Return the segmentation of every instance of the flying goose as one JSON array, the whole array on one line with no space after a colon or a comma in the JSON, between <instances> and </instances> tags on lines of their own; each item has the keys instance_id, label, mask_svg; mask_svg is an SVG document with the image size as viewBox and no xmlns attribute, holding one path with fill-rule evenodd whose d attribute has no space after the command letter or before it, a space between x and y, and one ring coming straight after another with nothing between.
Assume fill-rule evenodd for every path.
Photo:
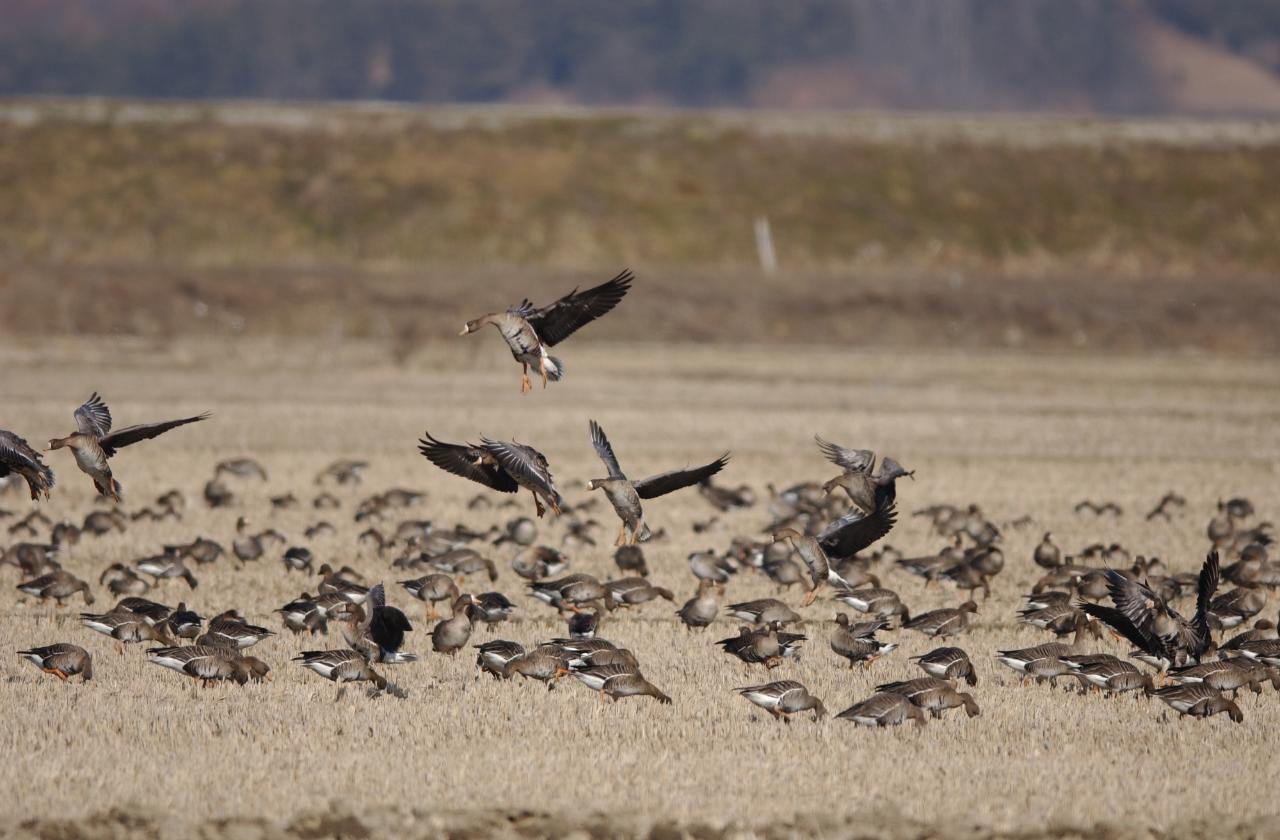
<instances>
[{"instance_id":1,"label":"flying goose","mask_svg":"<svg viewBox=\"0 0 1280 840\"><path fill-rule=\"evenodd\" d=\"M620 467L611 445L603 430L595 420L589 420L589 429L593 447L608 470L608 478L591 479L585 486L590 492L601 488L623 524L615 544L622 545L629 541L632 545L650 539L651 533L644 520L641 499L653 499L696 484L719 472L728 462L729 454L725 453L719 459L698 468L670 471L636 481L628 480Z\"/></svg>"},{"instance_id":2,"label":"flying goose","mask_svg":"<svg viewBox=\"0 0 1280 840\"><path fill-rule=\"evenodd\" d=\"M1115 608L1081 602L1078 607L1087 614L1104 622L1136 645L1141 653L1140 658L1155 665L1161 672L1172 666L1198 663L1213 645L1208 618L1209 606L1219 581L1219 555L1215 550L1206 558L1198 578L1196 612L1191 620L1185 619L1148 586L1113 570L1106 572L1108 590Z\"/></svg>"},{"instance_id":3,"label":"flying goose","mask_svg":"<svg viewBox=\"0 0 1280 840\"><path fill-rule=\"evenodd\" d=\"M0 479L13 474L20 476L26 481L33 501L38 500L42 493L47 501L55 481L53 471L45 465L39 452L33 449L24 439L9 431L0 430Z\"/></svg>"},{"instance_id":4,"label":"flying goose","mask_svg":"<svg viewBox=\"0 0 1280 840\"><path fill-rule=\"evenodd\" d=\"M207 412L196 416L155 423L134 425L112 432L112 416L105 403L95 391L89 399L74 412L77 431L65 437L49 440L48 450L70 448L81 471L92 478L98 494L120 502L121 484L113 478L108 461L119 449L144 440L154 438L176 427L204 420L212 415Z\"/></svg>"},{"instance_id":5,"label":"flying goose","mask_svg":"<svg viewBox=\"0 0 1280 840\"><path fill-rule=\"evenodd\" d=\"M896 479L902 477L914 477L914 471L906 470L892 458L882 458L878 471L875 469L876 455L873 451L848 448L829 442L816 435L815 440L824 456L845 471L841 475L825 483L821 489L828 494L838 487L843 488L852 502L866 514L889 506L896 500Z\"/></svg>"},{"instance_id":6,"label":"flying goose","mask_svg":"<svg viewBox=\"0 0 1280 840\"><path fill-rule=\"evenodd\" d=\"M567 504L556 488L545 456L532 447L512 442L495 441L482 437L480 446L451 444L434 439L428 432L419 442L419 452L439 468L504 493L515 493L522 488L530 491L534 498L537 517L542 517L544 510L543 503L559 516Z\"/></svg>"},{"instance_id":7,"label":"flying goose","mask_svg":"<svg viewBox=\"0 0 1280 840\"><path fill-rule=\"evenodd\" d=\"M487 314L467 322L459 335L463 336L479 331L486 323L495 326L503 337L516 361L522 364L522 394L532 389L529 377L529 367L533 368L541 377L544 389L549 381L560 381L564 374L564 365L559 359L550 355L547 349L560 343L582 327L612 310L626 294L634 278L630 270L624 270L612 279L600 285L581 292L575 289L566 296L543 308L537 308L527 299L503 312Z\"/></svg>"}]
</instances>

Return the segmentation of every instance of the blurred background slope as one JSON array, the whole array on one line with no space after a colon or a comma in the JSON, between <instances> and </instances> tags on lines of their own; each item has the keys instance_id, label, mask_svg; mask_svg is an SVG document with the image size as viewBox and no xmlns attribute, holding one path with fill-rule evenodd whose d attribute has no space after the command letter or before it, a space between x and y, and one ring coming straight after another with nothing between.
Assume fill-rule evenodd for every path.
<instances>
[{"instance_id":1,"label":"blurred background slope","mask_svg":"<svg viewBox=\"0 0 1280 840\"><path fill-rule=\"evenodd\" d=\"M0 40L0 93L85 94L186 98L381 99L420 102L549 101L600 104L1042 111L1100 113L1274 113L1280 109L1280 6L1269 0L894 0L649 0L611 4L582 0L468 0L344 2L340 0L8 0Z\"/></svg>"},{"instance_id":2,"label":"blurred background slope","mask_svg":"<svg viewBox=\"0 0 1280 840\"><path fill-rule=\"evenodd\" d=\"M1280 222L1280 45L1280 4L1244 0L858 2L847 0L593 3L582 0L342 3L313 0L8 0L0 33L0 252L0 324L10 335L121 334L165 339L190 334L366 337L386 344L398 360L486 305L550 297L632 266L650 291L612 322L610 335L632 340L829 342L857 346L1273 353L1280 349L1280 243L1273 234ZM779 270L762 271L755 226L767 218ZM313 104L315 100L374 100L401 104Z\"/></svg>"}]
</instances>

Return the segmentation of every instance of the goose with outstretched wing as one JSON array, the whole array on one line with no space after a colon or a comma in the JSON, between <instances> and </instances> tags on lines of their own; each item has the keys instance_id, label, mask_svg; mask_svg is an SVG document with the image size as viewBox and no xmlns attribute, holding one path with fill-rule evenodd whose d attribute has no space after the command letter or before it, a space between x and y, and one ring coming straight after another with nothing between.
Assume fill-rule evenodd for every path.
<instances>
[{"instance_id":1,"label":"goose with outstretched wing","mask_svg":"<svg viewBox=\"0 0 1280 840\"><path fill-rule=\"evenodd\" d=\"M609 441L599 424L591 419L589 428L592 444L608 471L608 477L589 480L586 486L588 490L602 489L622 522L622 526L615 544L622 545L628 543L628 531L630 544L648 540L651 532L644 520L641 500L656 498L702 482L723 469L729 458L728 452L711 463L695 468L670 471L644 479L634 481L627 479L620 467Z\"/></svg>"},{"instance_id":2,"label":"goose with outstretched wing","mask_svg":"<svg viewBox=\"0 0 1280 840\"><path fill-rule=\"evenodd\" d=\"M548 349L563 341L582 327L612 310L626 294L635 277L630 270L624 270L609 281L585 291L574 290L548 306L537 308L527 299L503 312L487 314L466 323L460 335L474 333L489 323L496 327L506 342L515 360L522 364L522 394L531 390L529 371L532 367L541 377L544 389L548 381L559 381L564 375L563 362L549 354Z\"/></svg>"}]
</instances>

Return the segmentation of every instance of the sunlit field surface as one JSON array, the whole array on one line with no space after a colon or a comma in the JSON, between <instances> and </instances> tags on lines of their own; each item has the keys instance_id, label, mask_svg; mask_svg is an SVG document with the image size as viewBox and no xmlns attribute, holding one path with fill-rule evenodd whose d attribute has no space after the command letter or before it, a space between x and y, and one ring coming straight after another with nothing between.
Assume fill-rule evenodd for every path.
<instances>
[{"instance_id":1,"label":"sunlit field surface","mask_svg":"<svg viewBox=\"0 0 1280 840\"><path fill-rule=\"evenodd\" d=\"M65 641L85 646L95 657L95 679L63 684L9 653L0 663L2 830L46 836L96 836L132 830L176 834L411 836L464 832L638 834L669 828L706 835L752 831L900 836L1095 832L1221 836L1274 831L1280 808L1280 696L1241 694L1244 721L1179 719L1159 701L1081 697L1069 683L1026 687L991 654L1053 639L1016 621L1020 597L1041 574L1030 554L1046 529L1068 553L1098 541L1161 557L1173 571L1196 571L1209 548L1205 528L1219 498L1247 495L1265 520L1280 509L1280 365L1273 361L851 353L840 348L568 344L566 381L521 397L518 370L494 334L426 346L397 367L374 345L53 342L4 345L4 427L39 443L72 431L72 411L95 389L108 401L118 426L213 410L213 419L123 451L111 462L132 511L174 487L188 497L182 522L132 522L126 533L84 538L62 556L64 567L92 582L101 611L115 601L97 582L101 570L204 535L229 547L238 515L313 549L318 563L350 564L387 591L416 625L407 645L422 661L383 669L409 696L404 700L336 687L288 660L303 649L343 646L336 626L327 638L292 637L271 612L318 582L284 570L277 553L242 569L232 557L194 569L200 587L167 580L147 596L211 615L232 606L281 633L250 650L273 666L271 683L205 688L146 661L144 643L117 655L111 640L79 626L79 597L60 610L17 593L18 569L0 565L0 651ZM373 524L389 536L400 518L485 529L533 511L527 492L505 507L507 498L433 468L415 449L424 429L446 441L512 437L542 449L570 502L588 499L583 482L604 473L587 440L588 417L604 425L625 470L637 477L734 453L718 483L755 487L760 501L693 533L717 512L693 490L645 503L648 522L668 535L644 547L654 581L677 595L607 617L599 634L637 653L646 676L675 700L667 707L644 697L605 702L569 677L554 689L482 675L470 647L455 658L432 653L425 609L393 582L415 576L356 546L358 501L391 486L426 491L424 503ZM766 539L768 487L835 476L812 442L813 434L894 456L917 475L899 483L900 522L885 541L908 555L933 554L945 544L914 511L934 503L976 504L1003 529L1006 566L967 634L956 639L977 665L979 718L954 710L922 729L867 730L841 720L775 722L730 689L771 679L799 679L836 714L886 681L923 675L908 659L937 645L917 632L882 633L901 647L867 669L851 669L827 647L837 605L824 596L804 611L805 653L769 674L726 655L713 643L738 631L724 612L708 631L690 634L672 613L696 588L685 557L695 549L725 549L735 534ZM564 623L509 569L513 547L472 544L499 563L498 582L467 579L467 590L499 589L520 605L513 620L492 630L478 624L471 643L503 637L529 644L564 634ZM59 483L42 511L76 523L99 506L68 452L47 453ZM217 460L243 454L260 459L270 480L229 479L236 502L210 510L200 496ZM965 594L883 564L875 571L917 612L963 602ZM571 570L610 578L617 520L601 498L595 548L570 548ZM314 476L338 456L371 462L360 487L317 487ZM778 594L766 578L746 570L730 582L723 604ZM1171 524L1143 516L1171 489L1189 502ZM1120 504L1120 518L1073 512L1084 498ZM539 523L539 542L559 547L565 529L553 519ZM314 510L310 502L323 488L343 500L339 510ZM268 497L294 491L299 509L273 513ZM0 498L16 518L29 509L24 490ZM303 529L326 519L337 533L307 542ZM1130 647L1107 636L1089 648L1124 655ZM479 493L496 506L467 509ZM799 588L779 596L799 609Z\"/></svg>"}]
</instances>

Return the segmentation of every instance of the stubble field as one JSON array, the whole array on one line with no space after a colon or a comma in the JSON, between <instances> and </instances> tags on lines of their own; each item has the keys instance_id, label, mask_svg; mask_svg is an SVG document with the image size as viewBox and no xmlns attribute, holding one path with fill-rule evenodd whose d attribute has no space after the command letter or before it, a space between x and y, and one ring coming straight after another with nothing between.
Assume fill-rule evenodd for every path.
<instances>
[{"instance_id":1,"label":"stubble field","mask_svg":"<svg viewBox=\"0 0 1280 840\"><path fill-rule=\"evenodd\" d=\"M606 346L584 342L566 348L567 381L521 397L518 372L493 334L427 347L397 367L378 348L351 341L339 350L295 341L5 344L5 427L39 442L70 431L72 409L98 389L120 425L213 410L214 419L124 451L112 462L132 511L174 486L189 498L182 522L133 523L125 534L85 538L62 557L66 568L93 581L100 608L113 600L96 582L102 569L202 535L229 544L239 514L389 586L390 599L416 623L407 645L422 661L385 669L408 699L339 690L288 660L303 648L341 647L341 634L314 640L281 633L251 650L273 666L273 682L206 689L146 662L143 644L117 657L110 640L78 625L79 599L60 611L16 593L18 569L0 566L0 651L69 640L94 653L94 681L65 686L10 654L0 662L2 833L45 836L430 836L620 834L897 836L1070 835L1263 836L1278 829L1280 697L1243 695L1244 722L1177 720L1158 701L1107 700L1043 686L1025 688L991 653L1051 640L1015 621L1019 597L1039 575L1029 556L1045 529L1069 552L1099 540L1163 558L1175 570L1196 570L1208 546L1204 528L1219 497L1246 495L1270 518L1280 497L1280 366L1272 360L879 354L824 347ZM424 429L445 440L511 436L541 448L571 503L587 498L581 482L602 473L586 435L588 417L606 427L624 468L640 476L734 452L721 484L752 484L762 501L694 534L715 511L692 490L645 504L649 522L669 536L645 547L654 582L675 590L676 604L660 601L609 617L600 634L637 653L646 676L675 700L669 707L639 697L608 704L570 679L553 690L481 675L471 654L432 655L424 608L391 582L409 577L356 547L358 500L392 486L426 491L427 501L402 516L483 529L531 511L527 493L512 507L466 508L483 489L435 470L414 448ZM909 512L933 503L976 503L1003 528L1006 565L961 645L979 668L977 719L955 711L926 727L871 731L834 719L777 724L730 689L783 677L803 681L834 713L869 695L876 683L920 675L908 658L936 645L909 630L884 634L902 646L867 670L849 670L826 645L837 605L824 598L805 610L806 653L768 675L726 656L713 643L739 626L724 615L705 633L687 633L672 612L695 588L685 557L695 549L724 549L735 534L759 536L768 523L766 488L833 476L811 441L814 434L892 455L918 474L899 485L901 520L886 541L909 555L934 553L944 542ZM169 604L184 599L205 617L235 605L252 621L279 629L271 610L315 585L269 558L240 570L231 559L197 569L198 590L170 581L148 594ZM527 596L503 546L483 550L500 564L496 588L520 604L515 619L492 632L478 626L471 643L502 636L527 644L562 634L563 622ZM271 480L233 482L236 504L210 511L199 492L220 458L254 455ZM77 522L98 505L67 452L53 453L59 483L45 513ZM341 510L311 510L315 474L334 458L351 456L372 462L359 489L336 488ZM916 612L964 601L963 594L884 567L877 572ZM610 577L616 521L601 499L597 547L571 550L572 570ZM1187 511L1171 523L1144 521L1143 514L1169 489L1187 497ZM731 581L724 603L777 594L763 577L747 572ZM1073 513L1081 498L1117 501L1120 519ZM302 508L274 514L267 498L293 490ZM337 533L308 543L302 530L324 518ZM564 528L541 521L539 542L559 546ZM0 506L24 514L25 496L7 495ZM1092 647L1123 655L1128 649L1107 637Z\"/></svg>"}]
</instances>

